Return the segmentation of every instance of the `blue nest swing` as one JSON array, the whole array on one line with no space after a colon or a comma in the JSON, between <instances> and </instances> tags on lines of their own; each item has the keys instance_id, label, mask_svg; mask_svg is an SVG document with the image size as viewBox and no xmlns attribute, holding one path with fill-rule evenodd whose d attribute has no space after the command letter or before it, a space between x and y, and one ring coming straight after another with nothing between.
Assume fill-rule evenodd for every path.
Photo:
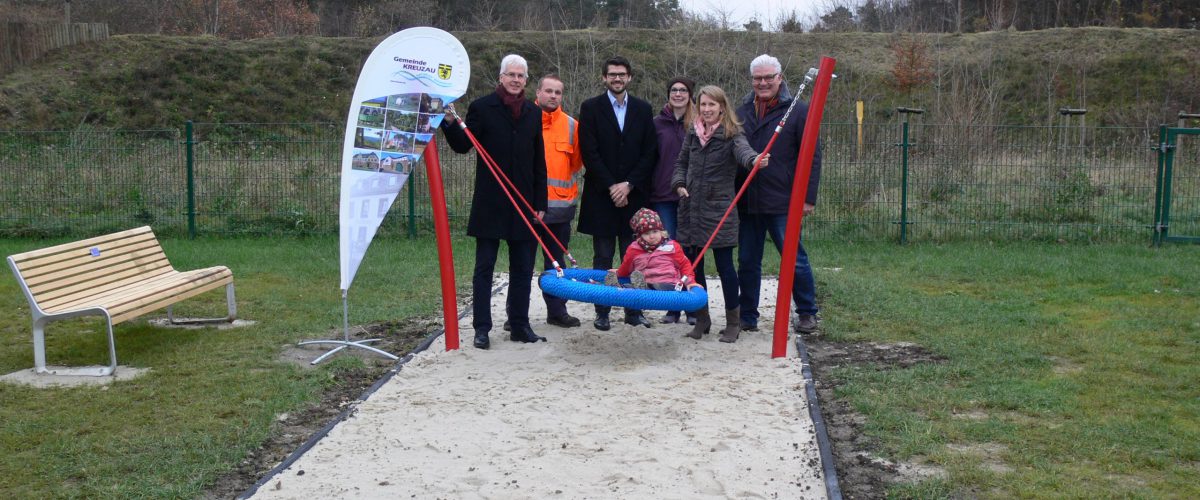
<instances>
[{"instance_id":1,"label":"blue nest swing","mask_svg":"<svg viewBox=\"0 0 1200 500\"><path fill-rule=\"evenodd\" d=\"M683 311L692 312L703 308L708 302L707 291L702 287L695 287L685 291L668 290L664 291L613 287L604 285L606 270L584 269L563 269L564 276L560 277L552 270L543 272L539 278L539 285L544 293L565 299L602 305L645 310ZM630 281L626 278L621 278L622 284Z\"/></svg>"}]
</instances>

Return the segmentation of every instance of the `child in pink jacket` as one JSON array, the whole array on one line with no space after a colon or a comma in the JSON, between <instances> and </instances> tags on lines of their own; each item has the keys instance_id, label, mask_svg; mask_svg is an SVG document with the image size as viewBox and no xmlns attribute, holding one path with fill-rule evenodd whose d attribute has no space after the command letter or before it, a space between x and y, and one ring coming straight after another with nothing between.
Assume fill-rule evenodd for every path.
<instances>
[{"instance_id":1,"label":"child in pink jacket","mask_svg":"<svg viewBox=\"0 0 1200 500\"><path fill-rule=\"evenodd\" d=\"M620 267L607 271L605 285L616 286L618 277L629 276L634 288L661 290L674 290L676 286L681 284L689 288L696 286L694 271L681 246L675 241L670 239L658 214L653 210L642 208L631 219L630 224L637 237L628 247Z\"/></svg>"}]
</instances>

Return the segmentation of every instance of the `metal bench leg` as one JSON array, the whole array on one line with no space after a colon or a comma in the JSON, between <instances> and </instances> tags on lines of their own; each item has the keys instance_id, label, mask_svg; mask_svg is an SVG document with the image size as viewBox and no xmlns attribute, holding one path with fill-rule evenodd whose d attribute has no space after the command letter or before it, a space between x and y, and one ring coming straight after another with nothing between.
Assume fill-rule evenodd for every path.
<instances>
[{"instance_id":1,"label":"metal bench leg","mask_svg":"<svg viewBox=\"0 0 1200 500\"><path fill-rule=\"evenodd\" d=\"M113 327L111 317L106 316L106 321L110 361L109 367L97 375L100 376L105 376L115 374L117 364L117 360L115 350L115 340L113 332Z\"/></svg>"},{"instance_id":2,"label":"metal bench leg","mask_svg":"<svg viewBox=\"0 0 1200 500\"><path fill-rule=\"evenodd\" d=\"M234 284L231 282L226 285L226 292L228 316L220 318L199 318L184 320L176 320L173 314L173 304L167 306L168 322L176 325L191 324L225 323L232 322L236 319L237 310L234 289Z\"/></svg>"},{"instance_id":3,"label":"metal bench leg","mask_svg":"<svg viewBox=\"0 0 1200 500\"><path fill-rule=\"evenodd\" d=\"M231 322L236 319L237 311L234 287L234 283L230 282L227 286L226 290L228 310L228 320Z\"/></svg>"},{"instance_id":4,"label":"metal bench leg","mask_svg":"<svg viewBox=\"0 0 1200 500\"><path fill-rule=\"evenodd\" d=\"M33 335L35 366L35 372L40 374L49 373L46 367L45 342L45 335L44 330L47 322L45 318L38 318L33 321Z\"/></svg>"},{"instance_id":5,"label":"metal bench leg","mask_svg":"<svg viewBox=\"0 0 1200 500\"><path fill-rule=\"evenodd\" d=\"M51 321L47 316L33 320L33 337L34 341L35 373L51 375L80 376L94 376L101 377L115 374L117 363L115 348L115 340L112 321L110 316L104 313L110 362L108 366L96 366L72 368L59 368L52 370L47 367L45 348L45 326ZM79 314L73 314L55 319L62 319Z\"/></svg>"}]
</instances>

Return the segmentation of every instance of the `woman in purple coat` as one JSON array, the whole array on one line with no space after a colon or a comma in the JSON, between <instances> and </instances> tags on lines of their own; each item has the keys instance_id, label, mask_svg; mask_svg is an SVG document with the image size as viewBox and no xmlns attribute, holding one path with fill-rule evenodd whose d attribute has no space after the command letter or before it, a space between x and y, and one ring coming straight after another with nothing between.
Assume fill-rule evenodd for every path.
<instances>
[{"instance_id":1,"label":"woman in purple coat","mask_svg":"<svg viewBox=\"0 0 1200 500\"><path fill-rule=\"evenodd\" d=\"M659 144L658 157L651 179L650 208L659 214L665 227L671 238L676 237L677 227L677 212L679 197L671 185L676 159L680 151L687 132L686 127L695 117L693 101L694 80L680 76L670 80L667 86L667 101L660 113L653 119ZM680 311L668 311L661 321L663 323L678 323L680 315ZM688 322L694 325L694 314L688 313Z\"/></svg>"}]
</instances>

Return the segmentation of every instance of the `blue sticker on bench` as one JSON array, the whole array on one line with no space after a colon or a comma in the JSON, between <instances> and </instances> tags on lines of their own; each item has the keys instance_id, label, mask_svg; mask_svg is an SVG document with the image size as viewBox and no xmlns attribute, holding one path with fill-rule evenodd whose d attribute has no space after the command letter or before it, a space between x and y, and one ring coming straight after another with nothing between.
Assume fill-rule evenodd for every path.
<instances>
[{"instance_id":1,"label":"blue sticker on bench","mask_svg":"<svg viewBox=\"0 0 1200 500\"><path fill-rule=\"evenodd\" d=\"M90 255L94 257L96 257L100 256L100 249L97 247L91 247L89 250Z\"/></svg>"}]
</instances>

